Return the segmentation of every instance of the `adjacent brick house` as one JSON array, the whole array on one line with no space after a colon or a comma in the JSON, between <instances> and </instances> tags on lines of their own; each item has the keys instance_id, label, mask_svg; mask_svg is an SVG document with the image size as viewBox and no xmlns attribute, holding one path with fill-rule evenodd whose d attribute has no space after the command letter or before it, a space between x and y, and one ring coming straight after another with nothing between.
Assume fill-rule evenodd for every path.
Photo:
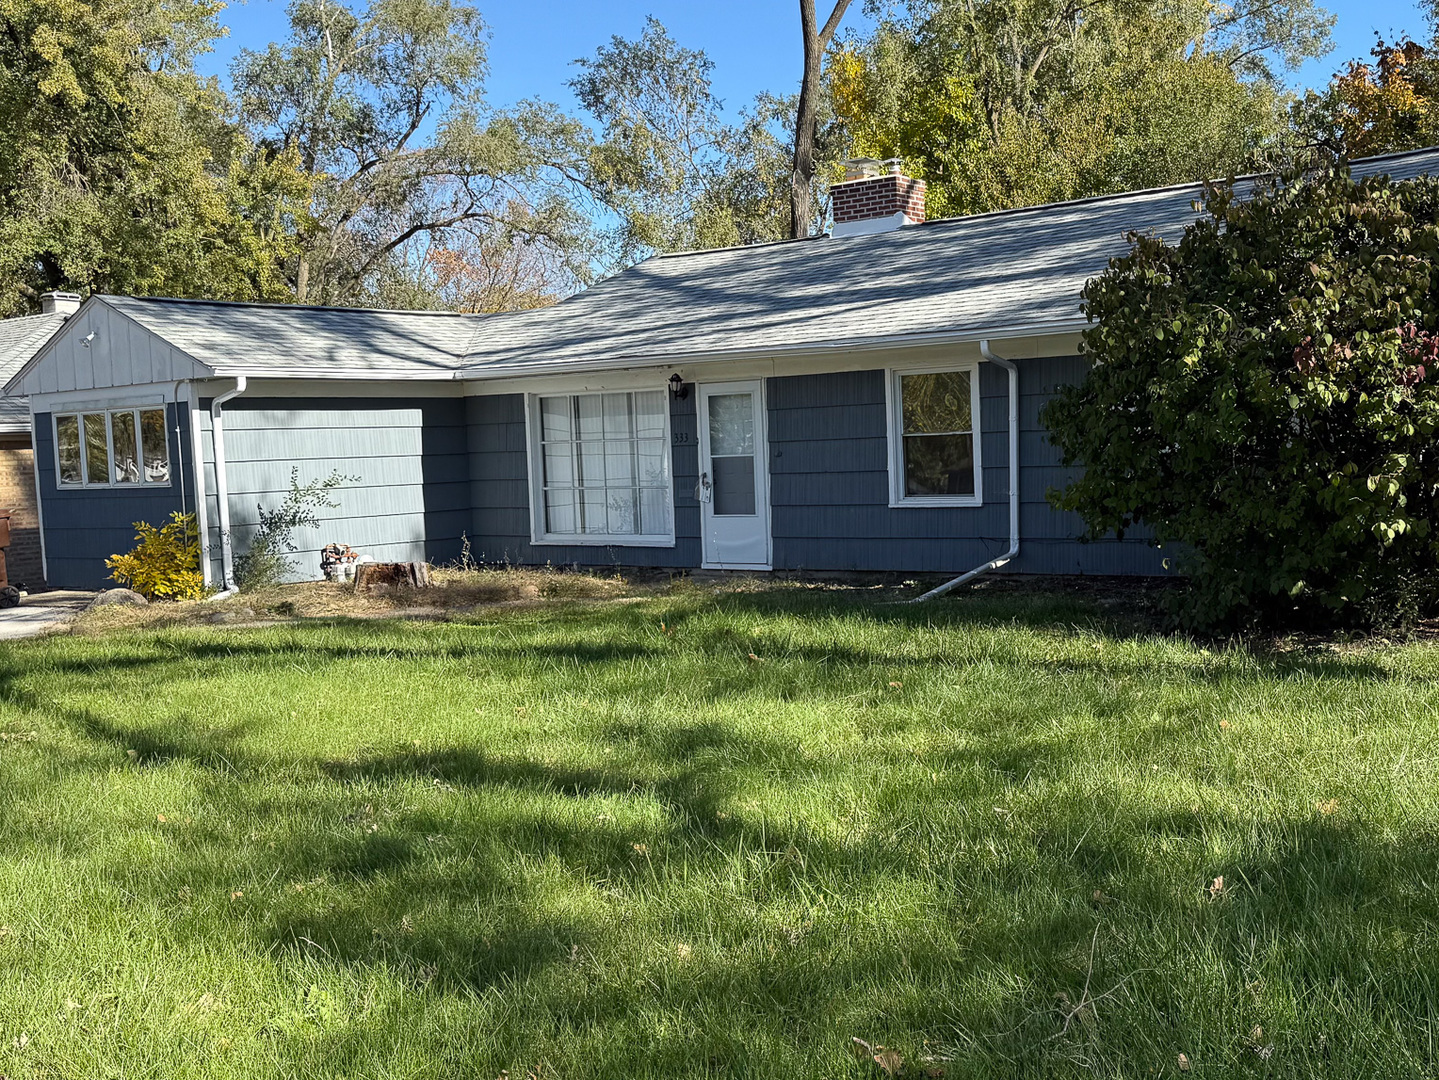
<instances>
[{"instance_id":1,"label":"adjacent brick house","mask_svg":"<svg viewBox=\"0 0 1439 1080\"><path fill-rule=\"evenodd\" d=\"M32 588L44 586L45 582L29 405L25 398L0 398L0 510L11 509L11 544L5 558L9 583ZM19 371L49 340L79 306L81 297L72 294L50 293L42 297L42 314L0 321L0 378L7 379Z\"/></svg>"}]
</instances>

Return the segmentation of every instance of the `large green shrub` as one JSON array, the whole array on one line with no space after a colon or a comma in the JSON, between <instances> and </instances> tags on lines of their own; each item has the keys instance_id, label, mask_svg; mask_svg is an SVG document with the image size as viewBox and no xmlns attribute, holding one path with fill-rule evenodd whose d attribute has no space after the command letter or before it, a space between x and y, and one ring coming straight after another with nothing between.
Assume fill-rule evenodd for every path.
<instances>
[{"instance_id":1,"label":"large green shrub","mask_svg":"<svg viewBox=\"0 0 1439 1080\"><path fill-rule=\"evenodd\" d=\"M1080 513L1093 536L1144 526L1177 555L1192 584L1179 601L1188 624L1207 628L1320 613L1352 624L1393 624L1434 608L1439 597L1434 519L1439 480L1439 369L1439 276L1439 181L1355 181L1337 169L1268 183L1243 200L1227 185L1208 192L1205 215L1174 244L1143 236L1083 293L1091 325L1083 339L1093 366L1084 384L1063 390L1042 417L1067 464L1083 465L1083 476L1050 499Z\"/></svg>"}]
</instances>

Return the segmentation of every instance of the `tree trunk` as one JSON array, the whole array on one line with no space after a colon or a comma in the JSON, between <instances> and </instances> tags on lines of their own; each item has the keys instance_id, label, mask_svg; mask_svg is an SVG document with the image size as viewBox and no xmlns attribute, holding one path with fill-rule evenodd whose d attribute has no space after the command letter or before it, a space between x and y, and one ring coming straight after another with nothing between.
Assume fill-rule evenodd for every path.
<instances>
[{"instance_id":1,"label":"tree trunk","mask_svg":"<svg viewBox=\"0 0 1439 1080\"><path fill-rule=\"evenodd\" d=\"M791 181L791 238L802 238L808 235L812 215L811 184L815 173L814 148L818 119L818 108L823 56L851 0L836 0L833 10L822 28L818 28L814 0L799 0L804 48L803 72L796 119L793 166Z\"/></svg>"},{"instance_id":2,"label":"tree trunk","mask_svg":"<svg viewBox=\"0 0 1439 1080\"><path fill-rule=\"evenodd\" d=\"M296 302L303 305L307 302L309 276L309 260L306 254L301 254L298 258L296 281Z\"/></svg>"}]
</instances>

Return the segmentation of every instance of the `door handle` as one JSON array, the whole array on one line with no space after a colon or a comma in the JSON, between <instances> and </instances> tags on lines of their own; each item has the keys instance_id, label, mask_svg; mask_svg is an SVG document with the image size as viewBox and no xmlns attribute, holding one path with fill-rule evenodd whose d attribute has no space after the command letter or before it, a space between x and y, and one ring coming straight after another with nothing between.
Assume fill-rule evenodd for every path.
<instances>
[{"instance_id":1,"label":"door handle","mask_svg":"<svg viewBox=\"0 0 1439 1080\"><path fill-rule=\"evenodd\" d=\"M696 490L696 497L702 502L710 502L712 497L712 484L708 476L707 472L702 472Z\"/></svg>"}]
</instances>

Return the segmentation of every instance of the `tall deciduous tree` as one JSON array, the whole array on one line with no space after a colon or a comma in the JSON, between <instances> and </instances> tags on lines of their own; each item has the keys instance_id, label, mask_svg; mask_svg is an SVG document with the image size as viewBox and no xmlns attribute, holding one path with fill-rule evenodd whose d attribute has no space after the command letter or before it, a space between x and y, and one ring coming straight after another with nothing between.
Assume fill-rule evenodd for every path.
<instances>
[{"instance_id":1,"label":"tall deciduous tree","mask_svg":"<svg viewBox=\"0 0 1439 1080\"><path fill-rule=\"evenodd\" d=\"M1331 20L1309 0L1250 0L1225 8L1192 0L913 0L897 19L885 19L866 37L844 42L831 53L828 80L835 106L857 152L880 157L904 156L908 170L928 180L932 214L971 212L1215 176L1275 161L1288 150L1284 95L1277 73L1325 50Z\"/></svg>"},{"instance_id":2,"label":"tall deciduous tree","mask_svg":"<svg viewBox=\"0 0 1439 1080\"><path fill-rule=\"evenodd\" d=\"M570 83L583 107L600 122L602 136L592 147L584 180L607 214L615 218L613 261L622 264L652 252L722 246L783 238L791 151L780 133L791 127L792 101L762 94L735 124L726 120L711 85L712 61L701 51L680 46L657 19L649 18L639 39L614 37L591 57L577 61L580 72Z\"/></svg>"},{"instance_id":3,"label":"tall deciduous tree","mask_svg":"<svg viewBox=\"0 0 1439 1080\"><path fill-rule=\"evenodd\" d=\"M1309 92L1296 111L1297 124L1313 143L1338 156L1350 158L1419 148L1439 143L1439 19L1433 6L1427 8L1429 27L1426 44L1407 38L1391 44L1379 38L1371 53L1373 62L1351 61L1322 92Z\"/></svg>"},{"instance_id":4,"label":"tall deciduous tree","mask_svg":"<svg viewBox=\"0 0 1439 1080\"><path fill-rule=\"evenodd\" d=\"M279 264L289 254L291 213L305 197L306 182L293 158L256 149L229 119L227 103L214 85L196 76L192 61L221 33L215 16L222 5L205 0L0 0L0 313L31 309L40 291L54 288L248 299L275 298L286 291Z\"/></svg>"},{"instance_id":5,"label":"tall deciduous tree","mask_svg":"<svg viewBox=\"0 0 1439 1080\"><path fill-rule=\"evenodd\" d=\"M814 0L800 0L801 29L803 46L803 69L795 119L791 181L790 218L790 237L799 238L809 235L813 216L812 189L816 173L815 144L819 123L820 98L823 84L823 55L830 46L851 0L836 0L822 27L818 22Z\"/></svg>"},{"instance_id":6,"label":"tall deciduous tree","mask_svg":"<svg viewBox=\"0 0 1439 1080\"><path fill-rule=\"evenodd\" d=\"M508 230L548 249L580 276L586 271L586 223L567 195L567 177L583 164L584 131L551 107L530 103L505 113L486 108L482 92L486 66L483 23L477 10L453 0L375 0L365 9L350 8L341 0L293 0L289 8L290 38L261 52L242 52L234 67L234 82L245 113L271 147L293 149L316 180L315 197L298 230L302 251L295 264L294 289L301 302L352 303L360 300L401 253L463 233L483 239Z\"/></svg>"}]
</instances>

